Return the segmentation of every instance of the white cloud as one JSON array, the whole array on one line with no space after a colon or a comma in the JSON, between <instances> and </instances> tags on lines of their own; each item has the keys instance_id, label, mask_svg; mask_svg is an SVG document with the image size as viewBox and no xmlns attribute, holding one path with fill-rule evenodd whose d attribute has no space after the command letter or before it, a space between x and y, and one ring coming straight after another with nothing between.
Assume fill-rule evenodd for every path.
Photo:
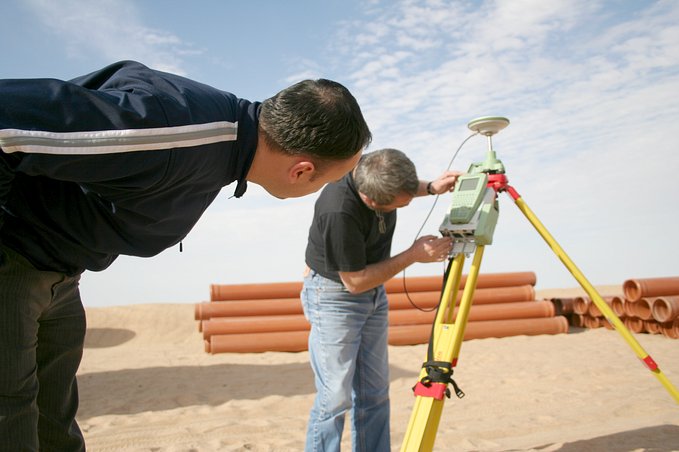
<instances>
[{"instance_id":1,"label":"white cloud","mask_svg":"<svg viewBox=\"0 0 679 452\"><path fill-rule=\"evenodd\" d=\"M421 178L435 178L448 164L457 147L470 133L465 124L475 116L506 115L512 124L492 141L505 165L511 183L593 284L621 284L625 278L677 275L676 254L679 241L671 226L679 222L674 181L679 165L674 129L679 113L679 3L665 0L620 8L618 2L552 1L412 1L368 3L363 16L342 24L323 55L305 55L287 81L331 75L349 86L359 101L374 134L372 148L395 147L405 150L416 163ZM171 301L184 301L197 293L206 293L211 282L258 282L299 279L314 197L279 203L252 186L244 200L228 200L229 190L216 201L186 240L184 255L170 249L152 263L130 259L106 272L114 279L126 268L139 269L134 277L160 279L183 268L187 275ZM536 270L541 287L569 287L575 285L572 277L505 194L500 196L500 219L493 244L486 252L482 271ZM401 211L393 248L396 253L409 246L434 199L424 197ZM167 35L147 29L131 10L127 20L142 34L159 35L141 49L166 51L187 46ZM476 136L463 147L453 167L461 169L485 157L486 139ZM449 201L441 196L423 233L436 233ZM436 273L438 266L417 265L408 270L409 275ZM139 293L138 300L168 301ZM120 45L135 45L124 40Z\"/></svg>"},{"instance_id":2,"label":"white cloud","mask_svg":"<svg viewBox=\"0 0 679 452\"><path fill-rule=\"evenodd\" d=\"M411 1L371 10L370 27L359 22L352 25L361 31L355 41L344 42L346 54L360 55L346 73L355 85L374 134L374 148L383 144L405 149L419 165L421 174L431 176L432 170L446 162L456 145L465 137L464 124L478 115L497 114L509 116L513 124L494 140L517 186L563 234L571 238L578 253L589 258L601 257L612 272L595 271L600 283L622 282L623 271L677 273L672 256L666 250L667 240L676 246L678 240L668 236L649 238L649 231L679 219L665 204L674 192L672 175L679 167L672 124L679 115L675 94L679 91L679 6L671 2L658 2L634 15L619 16L609 13L610 5L601 3L524 1L463 4L456 2L436 2L417 9ZM623 266L618 263L648 252L661 253L652 265ZM504 226L517 233L526 223L521 217ZM514 255L522 249L521 244L498 245ZM483 158L483 145L476 152L476 161ZM412 44L419 39L427 44L418 48ZM472 151L463 149L460 162ZM595 251L598 246L607 251L598 256ZM400 51L399 58L385 58ZM352 31L344 30L345 39Z\"/></svg>"},{"instance_id":3,"label":"white cloud","mask_svg":"<svg viewBox=\"0 0 679 452\"><path fill-rule=\"evenodd\" d=\"M151 28L145 25L134 2L129 0L65 0L57 2L46 0L27 0L25 3L42 22L48 28L59 38L63 39L71 59L85 59L90 55L95 55L100 59L111 61L126 59L140 60L157 69L183 75L187 72L183 66L182 56L201 52L185 42L178 36L168 31Z\"/></svg>"}]
</instances>

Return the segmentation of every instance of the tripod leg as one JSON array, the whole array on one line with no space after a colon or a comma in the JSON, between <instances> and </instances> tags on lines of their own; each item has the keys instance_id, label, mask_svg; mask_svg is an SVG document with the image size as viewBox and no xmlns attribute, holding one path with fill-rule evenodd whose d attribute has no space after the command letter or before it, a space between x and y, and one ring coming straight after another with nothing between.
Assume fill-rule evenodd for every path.
<instances>
[{"instance_id":1,"label":"tripod leg","mask_svg":"<svg viewBox=\"0 0 679 452\"><path fill-rule=\"evenodd\" d=\"M451 262L449 271L445 281L442 293L441 300L434 323L433 348L437 347L438 333L435 326L453 322L453 314L462 277L462 271L465 259L465 254L458 254Z\"/></svg>"},{"instance_id":2,"label":"tripod leg","mask_svg":"<svg viewBox=\"0 0 679 452\"><path fill-rule=\"evenodd\" d=\"M679 404L679 392L660 369L658 365L642 347L620 319L604 301L599 294L543 225L514 189L510 189L509 193L517 206L551 248L589 296L595 305L629 345L637 356L647 367L661 383L675 400Z\"/></svg>"},{"instance_id":3,"label":"tripod leg","mask_svg":"<svg viewBox=\"0 0 679 452\"><path fill-rule=\"evenodd\" d=\"M444 317L451 316L455 306L456 296L460 281L464 255L459 253L454 259L444 287L441 305L433 326L433 333L430 341L427 362L434 361L448 363L452 363L450 373L458 358L472 301L483 251L483 246L479 246L476 250L471 268L467 278L456 318L454 324L444 323ZM401 452L426 451L432 451L445 399L448 384L432 383L425 388L421 382L428 374L427 370L423 369L415 388L416 400L401 448Z\"/></svg>"},{"instance_id":4,"label":"tripod leg","mask_svg":"<svg viewBox=\"0 0 679 452\"><path fill-rule=\"evenodd\" d=\"M423 442L429 441L428 449L433 449L433 442L441 414L443 401L432 397L416 396L414 407L403 441L401 451L405 452L427 450ZM430 339L428 356L434 350L438 350L441 345L442 327L447 311L453 312L460 283L461 275L465 257L464 254L458 254L450 264L437 314L432 329L432 335ZM428 374L424 367L419 374L418 382ZM427 355L425 361L429 360Z\"/></svg>"},{"instance_id":5,"label":"tripod leg","mask_svg":"<svg viewBox=\"0 0 679 452\"><path fill-rule=\"evenodd\" d=\"M475 253L466 281L458 312L455 319L453 337L454 348L450 356L445 357L450 359L454 366L456 365L463 340L473 299L485 246L478 246Z\"/></svg>"}]
</instances>

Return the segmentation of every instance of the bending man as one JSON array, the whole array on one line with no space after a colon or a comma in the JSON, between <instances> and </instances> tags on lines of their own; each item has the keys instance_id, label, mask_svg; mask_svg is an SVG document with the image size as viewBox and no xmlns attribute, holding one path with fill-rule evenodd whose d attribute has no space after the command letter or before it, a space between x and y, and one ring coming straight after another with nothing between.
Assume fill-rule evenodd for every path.
<instances>
[{"instance_id":1,"label":"bending man","mask_svg":"<svg viewBox=\"0 0 679 452\"><path fill-rule=\"evenodd\" d=\"M400 150L384 149L364 155L354 171L338 182L327 185L317 200L306 251L306 263L310 270L305 277L301 296L305 314L311 325L309 344L311 365L314 371L317 394L310 414L306 444L306 451L339 451L346 411L351 410L353 450L371 452L390 451L388 341L388 304L383 284L411 264L442 261L447 257L452 245L450 238L420 237L406 250L391 257L390 249L396 222L396 210L409 204L414 197L429 194L440 194L453 189L458 173L449 171L430 183L419 180L414 165Z\"/></svg>"},{"instance_id":2,"label":"bending man","mask_svg":"<svg viewBox=\"0 0 679 452\"><path fill-rule=\"evenodd\" d=\"M0 370L0 449L31 451L43 450L84 451L84 440L75 419L78 403L76 373L82 355L85 331L85 316L78 289L79 277L86 270L99 271L108 267L120 254L149 257L181 242L223 187L237 181L233 196L241 197L251 181L278 198L298 197L317 191L327 182L336 181L353 168L371 137L357 102L345 87L330 80L302 81L259 103L239 98L232 94L179 76L153 70L137 62L123 61L70 81L48 79L0 80Z\"/></svg>"}]
</instances>

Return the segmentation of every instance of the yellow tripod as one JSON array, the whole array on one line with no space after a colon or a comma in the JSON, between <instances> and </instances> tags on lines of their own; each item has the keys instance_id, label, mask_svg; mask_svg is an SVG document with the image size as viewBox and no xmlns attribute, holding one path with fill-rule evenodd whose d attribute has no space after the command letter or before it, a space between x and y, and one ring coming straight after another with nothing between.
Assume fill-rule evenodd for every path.
<instances>
[{"instance_id":1,"label":"yellow tripod","mask_svg":"<svg viewBox=\"0 0 679 452\"><path fill-rule=\"evenodd\" d=\"M432 451L445 399L451 395L448 385L452 385L459 399L464 395L452 378L463 340L485 246L492 242L492 236L497 218L497 193L507 192L521 211L575 278L601 312L632 349L637 356L668 391L675 401L679 404L679 392L663 373L658 365L642 347L526 204L516 190L508 184L502 163L496 159L492 146L491 137L510 123L505 117L483 117L469 123L469 129L488 137L489 151L487 159L482 163L472 164L469 177L458 180L454 194L457 198L440 228L442 234L453 237L454 244L436 317L434 323L426 357L417 383L413 389L416 397L414 406L401 448L401 452ZM457 314L453 319L454 311L466 256L473 252L473 258L464 287Z\"/></svg>"}]
</instances>

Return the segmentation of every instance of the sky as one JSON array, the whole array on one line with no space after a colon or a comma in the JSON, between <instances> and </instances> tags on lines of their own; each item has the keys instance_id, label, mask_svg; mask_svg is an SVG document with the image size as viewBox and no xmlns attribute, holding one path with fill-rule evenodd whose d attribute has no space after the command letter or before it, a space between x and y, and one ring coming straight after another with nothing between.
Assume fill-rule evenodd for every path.
<instances>
[{"instance_id":1,"label":"sky","mask_svg":"<svg viewBox=\"0 0 679 452\"><path fill-rule=\"evenodd\" d=\"M449 167L465 172L473 162L484 161L489 144L484 136L471 136L467 123L481 116L504 116L511 124L493 138L493 148L504 165L509 181L583 274L593 285L620 285L628 279L679 275L678 200L679 147L675 133L679 119L679 2L633 0L376 1L358 0L217 1L122 0L3 0L0 78L72 78L124 59L138 60L154 68L183 75L253 101L260 101L304 78L329 78L346 85L358 100L374 138L366 152L388 147L401 149L415 162L420 179L434 179ZM277 200L252 183L243 198L230 198L234 187L226 187L182 243L151 258L121 256L104 272L86 272L81 279L81 294L86 307L157 303L195 303L209 300L209 285L300 281L304 266L304 251L316 194L299 199ZM491 246L486 247L480 273L531 271L537 275L537 289L577 287L578 283L506 193L499 196L500 215ZM400 212L391 253L404 251L419 234L436 234L450 204L450 195L417 198ZM444 271L443 263L415 264L397 276L439 275Z\"/></svg>"}]
</instances>

